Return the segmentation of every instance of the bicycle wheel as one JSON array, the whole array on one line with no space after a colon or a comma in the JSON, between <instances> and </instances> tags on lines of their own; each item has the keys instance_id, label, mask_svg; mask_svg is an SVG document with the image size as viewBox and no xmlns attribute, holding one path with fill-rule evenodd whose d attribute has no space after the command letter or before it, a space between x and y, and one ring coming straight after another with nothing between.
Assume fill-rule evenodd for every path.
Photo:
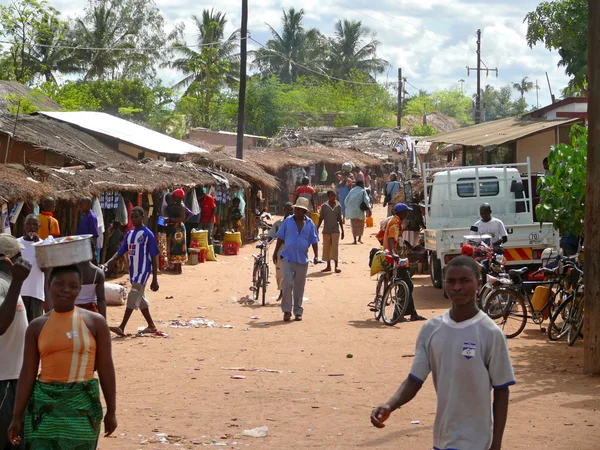
<instances>
[{"instance_id":1,"label":"bicycle wheel","mask_svg":"<svg viewBox=\"0 0 600 450\"><path fill-rule=\"evenodd\" d=\"M381 274L377 282L376 293L375 298L373 304L373 311L375 319L379 321L382 315L382 300L383 296L386 286L386 278L385 274Z\"/></svg>"},{"instance_id":2,"label":"bicycle wheel","mask_svg":"<svg viewBox=\"0 0 600 450\"><path fill-rule=\"evenodd\" d=\"M565 337L569 331L572 325L572 323L569 318L572 307L572 298L570 295L557 307L552 316L547 330L548 339L552 341L557 341Z\"/></svg>"},{"instance_id":3,"label":"bicycle wheel","mask_svg":"<svg viewBox=\"0 0 600 450\"><path fill-rule=\"evenodd\" d=\"M572 321L571 326L568 332L567 337L568 345L573 346L578 338L579 338L583 327L584 321L584 298L582 297L575 302L571 316Z\"/></svg>"},{"instance_id":4,"label":"bicycle wheel","mask_svg":"<svg viewBox=\"0 0 600 450\"><path fill-rule=\"evenodd\" d=\"M264 306L266 303L266 295L268 283L269 268L268 264L263 264L261 274L262 274L261 279L262 277L262 305Z\"/></svg>"},{"instance_id":5,"label":"bicycle wheel","mask_svg":"<svg viewBox=\"0 0 600 450\"><path fill-rule=\"evenodd\" d=\"M253 299L255 302L258 301L261 285L261 276L260 265L257 261L254 266L253 273L253 284L252 289L253 295Z\"/></svg>"},{"instance_id":6,"label":"bicycle wheel","mask_svg":"<svg viewBox=\"0 0 600 450\"><path fill-rule=\"evenodd\" d=\"M407 283L401 280L395 280L392 284L387 286L384 293L382 301L382 316L383 322L387 325L392 326L399 322L404 316L408 307L410 293Z\"/></svg>"},{"instance_id":7,"label":"bicycle wheel","mask_svg":"<svg viewBox=\"0 0 600 450\"><path fill-rule=\"evenodd\" d=\"M521 295L510 289L498 289L490 294L487 300L487 307L493 309L493 314L487 313L503 331L507 338L513 338L519 335L525 327L527 322L527 309L524 301Z\"/></svg>"}]
</instances>

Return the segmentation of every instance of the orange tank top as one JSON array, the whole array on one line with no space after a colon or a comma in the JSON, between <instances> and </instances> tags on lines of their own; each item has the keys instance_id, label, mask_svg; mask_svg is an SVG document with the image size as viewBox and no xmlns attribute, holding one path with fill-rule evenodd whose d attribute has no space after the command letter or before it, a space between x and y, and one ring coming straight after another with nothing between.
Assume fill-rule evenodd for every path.
<instances>
[{"instance_id":1,"label":"orange tank top","mask_svg":"<svg viewBox=\"0 0 600 450\"><path fill-rule=\"evenodd\" d=\"M96 351L96 340L87 327L76 306L71 312L59 313L53 310L47 320L38 338L38 346L41 362L41 368L40 381L47 383L57 382L66 383L88 381L94 377L94 370Z\"/></svg>"}]
</instances>

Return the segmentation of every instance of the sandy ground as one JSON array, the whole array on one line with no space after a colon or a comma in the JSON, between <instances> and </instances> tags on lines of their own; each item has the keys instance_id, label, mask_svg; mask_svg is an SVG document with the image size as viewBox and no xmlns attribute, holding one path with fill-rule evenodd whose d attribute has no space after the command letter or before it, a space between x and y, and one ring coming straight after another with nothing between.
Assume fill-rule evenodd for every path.
<instances>
[{"instance_id":1,"label":"sandy ground","mask_svg":"<svg viewBox=\"0 0 600 450\"><path fill-rule=\"evenodd\" d=\"M268 295L270 304L265 307L245 307L231 301L250 292L253 245L245 246L238 257L220 257L218 262L185 267L182 276L160 275L160 292L150 294L152 315L168 337L127 337L112 340L117 376L118 429L114 438L100 438L100 449L163 449L172 446L195 448L202 446L266 449L303 449L308 448L431 449L436 396L430 378L414 401L392 415L385 430L377 430L369 424L371 408L387 400L407 374L411 365L415 341L422 322L401 324L389 328L374 320L366 305L374 295L375 282L368 276L368 252L376 242L372 234L376 229L367 229L366 245L351 246L347 237L341 246L342 274L321 275L322 266L310 266L303 322L284 323L277 302L274 281ZM535 324L529 324L522 335L508 342L518 383L512 390L508 421L504 444L505 449L598 449L600 439L600 380L582 375L582 343L568 349L566 343L549 343ZM440 290L432 288L428 275L414 277L416 306L428 318L441 313L449 307ZM213 320L216 328L169 328L169 320L198 318ZM263 438L241 437L244 430L267 425L270 436ZM109 308L109 322L119 324L124 308ZM132 334L144 321L137 311L126 331ZM278 373L229 371L224 368L268 368ZM231 379L235 375L244 375L246 379Z\"/></svg>"}]
</instances>

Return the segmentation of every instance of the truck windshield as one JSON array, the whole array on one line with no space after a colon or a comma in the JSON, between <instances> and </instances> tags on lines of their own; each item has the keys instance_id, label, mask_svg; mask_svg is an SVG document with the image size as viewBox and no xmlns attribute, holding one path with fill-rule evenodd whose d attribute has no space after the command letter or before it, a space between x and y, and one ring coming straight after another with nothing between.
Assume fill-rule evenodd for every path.
<instances>
[{"instance_id":1,"label":"truck windshield","mask_svg":"<svg viewBox=\"0 0 600 450\"><path fill-rule=\"evenodd\" d=\"M486 197L497 196L499 193L499 185L498 178L494 177L479 177L479 197ZM471 178L462 178L457 180L457 190L458 196L463 198L476 197L475 177Z\"/></svg>"}]
</instances>

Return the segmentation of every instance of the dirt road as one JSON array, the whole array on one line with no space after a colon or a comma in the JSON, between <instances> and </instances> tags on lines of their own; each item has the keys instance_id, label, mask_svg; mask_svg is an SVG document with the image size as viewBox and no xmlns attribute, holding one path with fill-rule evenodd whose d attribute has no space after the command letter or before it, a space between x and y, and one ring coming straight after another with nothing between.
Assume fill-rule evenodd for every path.
<instances>
[{"instance_id":1,"label":"dirt road","mask_svg":"<svg viewBox=\"0 0 600 450\"><path fill-rule=\"evenodd\" d=\"M407 374L411 365L415 341L422 322L401 324L389 328L374 320L366 305L373 296L375 284L369 277L367 261L370 248L376 243L369 228L365 246L350 246L348 236L341 246L342 274L321 275L322 266L310 267L303 322L283 323L279 305L272 299L267 307L245 307L231 301L249 293L253 247L247 244L238 257L219 257L219 261L185 268L182 276L161 275L159 293L151 293L151 310L160 329L168 334L168 338L154 337L114 338L113 349L118 381L118 430L114 438L100 438L100 449L165 449L168 444L192 449L202 445L263 449L353 448L378 449L431 449L436 396L430 378L414 401L395 413L383 431L369 425L370 410L388 398ZM600 441L600 380L582 376L582 343L568 349L565 343L548 343L537 325L529 324L523 334L509 343L518 384L512 390L504 449L597 449ZM417 310L427 318L442 313L449 306L440 291L432 288L428 275L414 277ZM215 328L171 328L168 321L198 317L214 321ZM267 425L270 436L263 438L241 437L244 430ZM109 322L119 324L124 308L109 308ZM137 311L126 331L132 334L144 322ZM265 368L276 372L224 370L231 368ZM268 297L277 296L274 283ZM239 374L246 379L232 379Z\"/></svg>"}]
</instances>

